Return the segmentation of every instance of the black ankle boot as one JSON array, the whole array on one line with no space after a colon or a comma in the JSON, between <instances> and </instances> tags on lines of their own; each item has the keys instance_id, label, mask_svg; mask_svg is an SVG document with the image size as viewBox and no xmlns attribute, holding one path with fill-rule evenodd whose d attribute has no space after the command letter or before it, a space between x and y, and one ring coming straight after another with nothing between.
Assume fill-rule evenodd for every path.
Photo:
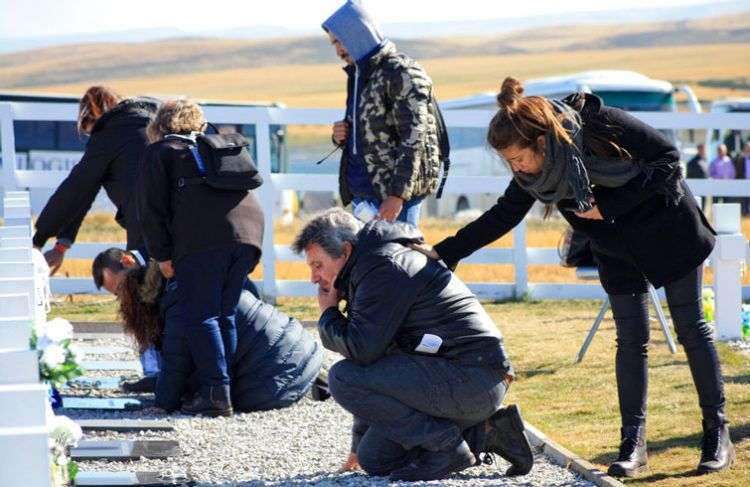
<instances>
[{"instance_id":1,"label":"black ankle boot","mask_svg":"<svg viewBox=\"0 0 750 487\"><path fill-rule=\"evenodd\" d=\"M735 449L730 437L728 425L726 421L704 419L702 423L703 427L703 438L701 444L701 448L702 452L700 462L697 469L698 473L703 474L721 471L730 467L735 459Z\"/></svg>"},{"instance_id":2,"label":"black ankle boot","mask_svg":"<svg viewBox=\"0 0 750 487\"><path fill-rule=\"evenodd\" d=\"M196 394L192 400L183 404L181 412L190 415L200 415L212 417L223 416L231 416L233 413L230 396L230 386L226 385L220 386L213 386L206 388L202 388L202 390Z\"/></svg>"},{"instance_id":3,"label":"black ankle boot","mask_svg":"<svg viewBox=\"0 0 750 487\"><path fill-rule=\"evenodd\" d=\"M528 474L533 467L534 459L530 444L524 433L525 429L523 421L520 414L520 410L517 405L509 405L495 413L488 421L490 428L487 432L483 452L496 453L512 464L506 472L506 476L515 476Z\"/></svg>"},{"instance_id":4,"label":"black ankle boot","mask_svg":"<svg viewBox=\"0 0 750 487\"><path fill-rule=\"evenodd\" d=\"M395 481L422 481L439 480L444 478L451 473L460 471L472 466L475 462L475 458L466 442L462 440L460 443L455 446L439 451L431 451L425 450L420 454L418 458L402 468L392 471L388 480Z\"/></svg>"},{"instance_id":5,"label":"black ankle boot","mask_svg":"<svg viewBox=\"0 0 750 487\"><path fill-rule=\"evenodd\" d=\"M316 401L325 401L331 397L329 387L327 382L320 376L318 376L311 387L310 391L312 399Z\"/></svg>"},{"instance_id":6,"label":"black ankle boot","mask_svg":"<svg viewBox=\"0 0 750 487\"><path fill-rule=\"evenodd\" d=\"M647 448L645 438L645 429L641 426L626 426L621 429L621 441L618 459L609 467L608 474L614 477L632 477L641 472L647 470Z\"/></svg>"}]
</instances>

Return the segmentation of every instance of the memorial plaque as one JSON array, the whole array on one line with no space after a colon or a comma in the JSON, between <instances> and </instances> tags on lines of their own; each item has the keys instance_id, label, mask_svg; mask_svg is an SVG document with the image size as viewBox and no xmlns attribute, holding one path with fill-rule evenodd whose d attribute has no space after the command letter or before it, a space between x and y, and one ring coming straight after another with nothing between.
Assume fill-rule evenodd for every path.
<instances>
[{"instance_id":1,"label":"memorial plaque","mask_svg":"<svg viewBox=\"0 0 750 487\"><path fill-rule=\"evenodd\" d=\"M177 472L161 474L157 472L132 472L118 471L116 472L80 472L76 475L75 486L88 487L136 486L137 487L168 487L191 486L196 485L186 473Z\"/></svg>"},{"instance_id":2,"label":"memorial plaque","mask_svg":"<svg viewBox=\"0 0 750 487\"><path fill-rule=\"evenodd\" d=\"M86 370L118 371L122 370L127 371L141 371L141 366L139 362L133 361L82 361L81 367Z\"/></svg>"},{"instance_id":3,"label":"memorial plaque","mask_svg":"<svg viewBox=\"0 0 750 487\"><path fill-rule=\"evenodd\" d=\"M78 348L83 354L87 356L106 355L116 354L133 353L133 349L128 347L120 346L82 346Z\"/></svg>"},{"instance_id":4,"label":"memorial plaque","mask_svg":"<svg viewBox=\"0 0 750 487\"><path fill-rule=\"evenodd\" d=\"M107 390L119 390L123 379L119 377L101 377L81 376L71 380L66 384L62 386L63 389L68 388L98 389Z\"/></svg>"},{"instance_id":5,"label":"memorial plaque","mask_svg":"<svg viewBox=\"0 0 750 487\"><path fill-rule=\"evenodd\" d=\"M82 397L62 397L63 409L82 409L105 410L138 410L143 408L141 401L137 399L127 398L104 398Z\"/></svg>"},{"instance_id":6,"label":"memorial plaque","mask_svg":"<svg viewBox=\"0 0 750 487\"><path fill-rule=\"evenodd\" d=\"M70 456L72 460L137 460L142 457L150 459L166 459L180 454L179 445L176 441L168 440L85 440L79 442L78 446L71 449Z\"/></svg>"},{"instance_id":7,"label":"memorial plaque","mask_svg":"<svg viewBox=\"0 0 750 487\"><path fill-rule=\"evenodd\" d=\"M121 420L77 420L76 423L81 427L83 431L109 431L126 432L151 431L174 431L174 426L167 421L151 420L131 420L123 419Z\"/></svg>"}]
</instances>

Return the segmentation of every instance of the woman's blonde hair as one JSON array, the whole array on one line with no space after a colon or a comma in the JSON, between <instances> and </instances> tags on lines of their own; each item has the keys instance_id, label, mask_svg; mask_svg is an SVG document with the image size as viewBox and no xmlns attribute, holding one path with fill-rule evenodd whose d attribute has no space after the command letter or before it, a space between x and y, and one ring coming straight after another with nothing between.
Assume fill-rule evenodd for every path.
<instances>
[{"instance_id":1,"label":"woman's blonde hair","mask_svg":"<svg viewBox=\"0 0 750 487\"><path fill-rule=\"evenodd\" d=\"M184 98L165 101L158 110L153 121L147 126L147 136L152 143L160 140L169 134L177 134L188 135L192 132L200 132L206 123L205 117L201 108L195 101Z\"/></svg>"},{"instance_id":2,"label":"woman's blonde hair","mask_svg":"<svg viewBox=\"0 0 750 487\"><path fill-rule=\"evenodd\" d=\"M96 121L105 113L118 104L123 98L109 87L101 86L91 86L84 94L79 103L79 114L77 124L78 132L82 134L90 134Z\"/></svg>"}]
</instances>

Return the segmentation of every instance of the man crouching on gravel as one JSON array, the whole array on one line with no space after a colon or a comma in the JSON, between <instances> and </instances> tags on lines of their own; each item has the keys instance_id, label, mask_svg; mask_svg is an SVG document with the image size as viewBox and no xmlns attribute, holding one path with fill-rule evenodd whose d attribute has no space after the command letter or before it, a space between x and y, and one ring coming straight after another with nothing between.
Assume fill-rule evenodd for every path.
<instances>
[{"instance_id":1,"label":"man crouching on gravel","mask_svg":"<svg viewBox=\"0 0 750 487\"><path fill-rule=\"evenodd\" d=\"M512 376L512 369L497 327L468 288L445 266L408 247L424 240L419 230L406 224L376 221L364 225L340 208L322 212L307 223L293 243L294 252L305 254L313 283L319 286L318 298L321 314L318 324L323 346L345 357L329 370L329 388L334 399L355 417L351 456L346 466L356 469L357 461L368 474L407 481L440 479L478 463L489 453L498 453L512 463L507 475L527 474L533 465L533 456L523 432L523 424L517 407L500 408ZM341 299L347 302L344 312L338 310Z\"/></svg>"}]
</instances>

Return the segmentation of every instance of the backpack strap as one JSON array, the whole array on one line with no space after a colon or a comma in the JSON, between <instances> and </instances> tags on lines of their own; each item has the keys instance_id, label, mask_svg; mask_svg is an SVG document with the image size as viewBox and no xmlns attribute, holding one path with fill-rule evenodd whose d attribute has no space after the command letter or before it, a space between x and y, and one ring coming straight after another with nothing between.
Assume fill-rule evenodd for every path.
<instances>
[{"instance_id":1,"label":"backpack strap","mask_svg":"<svg viewBox=\"0 0 750 487\"><path fill-rule=\"evenodd\" d=\"M201 175L205 176L207 171L205 164L200 154L196 145L190 145L189 148L196 162L199 171Z\"/></svg>"},{"instance_id":2,"label":"backpack strap","mask_svg":"<svg viewBox=\"0 0 750 487\"><path fill-rule=\"evenodd\" d=\"M449 172L450 168L450 145L447 128L437 100L433 93L432 98L432 103L433 103L438 134L438 137L441 160L443 164L443 174L436 193L436 199L440 199L442 195Z\"/></svg>"},{"instance_id":3,"label":"backpack strap","mask_svg":"<svg viewBox=\"0 0 750 487\"><path fill-rule=\"evenodd\" d=\"M179 134L168 134L163 138L167 139L167 138L179 140L187 144L188 148L191 152L196 162L199 172L202 176L206 176L206 166L198 150L196 137L194 132L191 136L187 136ZM178 181L178 188L183 186L186 184L179 184L179 181L186 181L196 179L204 180L206 178L181 178Z\"/></svg>"}]
</instances>

